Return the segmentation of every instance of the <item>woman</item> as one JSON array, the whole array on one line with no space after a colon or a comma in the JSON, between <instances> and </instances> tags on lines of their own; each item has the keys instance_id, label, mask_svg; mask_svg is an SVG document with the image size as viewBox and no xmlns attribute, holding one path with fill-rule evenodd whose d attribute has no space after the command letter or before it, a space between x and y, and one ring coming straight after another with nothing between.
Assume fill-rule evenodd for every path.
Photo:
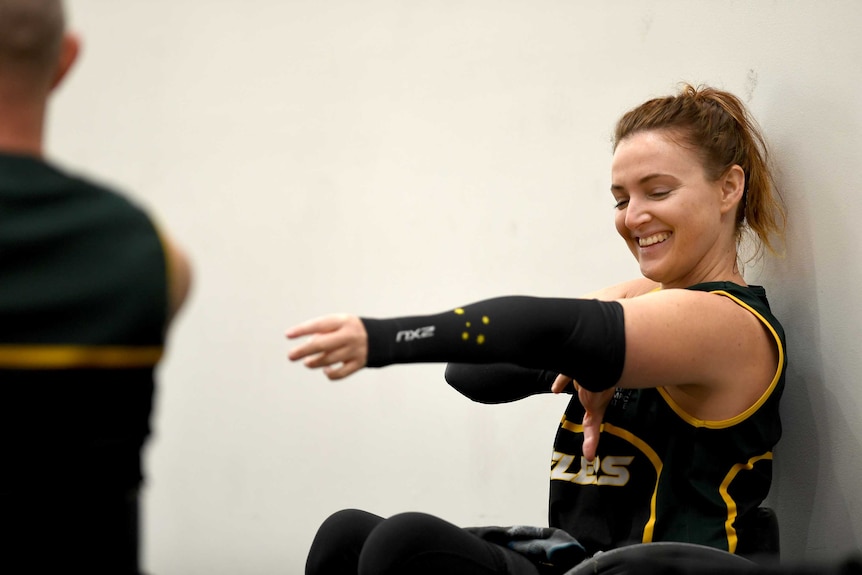
<instances>
[{"instance_id":1,"label":"woman","mask_svg":"<svg viewBox=\"0 0 862 575\"><path fill-rule=\"evenodd\" d=\"M783 231L784 214L768 168L764 142L741 102L726 91L686 86L678 95L651 100L623 115L615 130L611 191L616 202L615 226L639 263L643 278L596 292L590 299L496 298L437 315L380 320L333 314L290 328L288 338L315 335L288 355L338 380L364 367L413 362L448 361L447 379L465 394L482 401L503 401L549 390L574 392L555 440L551 478L549 531L464 530L425 514L405 514L385 519L358 511L337 512L319 530L309 555L307 573L518 573L562 572L578 559L579 543L587 554L636 542L673 541L697 543L739 554L754 543L746 524L769 491L772 451L781 434L778 405L784 382L786 348L782 328L770 311L763 288L747 285L740 270L738 247L747 230L770 251L773 237Z\"/></svg>"}]
</instances>

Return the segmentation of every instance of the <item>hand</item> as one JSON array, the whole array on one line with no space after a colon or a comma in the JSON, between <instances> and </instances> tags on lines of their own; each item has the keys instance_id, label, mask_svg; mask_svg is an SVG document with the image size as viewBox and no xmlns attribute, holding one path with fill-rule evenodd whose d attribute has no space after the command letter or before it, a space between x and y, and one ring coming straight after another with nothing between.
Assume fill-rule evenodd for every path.
<instances>
[{"instance_id":1,"label":"hand","mask_svg":"<svg viewBox=\"0 0 862 575\"><path fill-rule=\"evenodd\" d=\"M287 330L286 336L289 340L305 336L313 336L306 342L289 351L288 358L292 361L304 359L304 365L309 368L322 368L325 375L331 380L337 380L348 376L362 368L366 365L368 350L368 337L363 323L357 316L339 314L325 316L302 323Z\"/></svg>"},{"instance_id":2,"label":"hand","mask_svg":"<svg viewBox=\"0 0 862 575\"><path fill-rule=\"evenodd\" d=\"M570 384L574 383L578 393L578 398L585 410L584 416L582 421L584 437L582 451L586 459L591 462L595 459L601 431L601 427L605 411L615 392L613 388L600 392L593 392L577 385L572 378L561 374L556 377L551 389L553 393L560 393Z\"/></svg>"}]
</instances>

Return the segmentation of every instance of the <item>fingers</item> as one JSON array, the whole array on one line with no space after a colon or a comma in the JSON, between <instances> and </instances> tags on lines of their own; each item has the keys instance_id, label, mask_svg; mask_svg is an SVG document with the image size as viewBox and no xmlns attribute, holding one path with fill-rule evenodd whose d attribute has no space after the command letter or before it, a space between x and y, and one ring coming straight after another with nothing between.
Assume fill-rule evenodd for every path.
<instances>
[{"instance_id":1,"label":"fingers","mask_svg":"<svg viewBox=\"0 0 862 575\"><path fill-rule=\"evenodd\" d=\"M346 316L337 314L318 317L299 324L288 329L285 334L288 339L293 339L309 335L334 331L340 328L346 322Z\"/></svg>"},{"instance_id":2,"label":"fingers","mask_svg":"<svg viewBox=\"0 0 862 575\"><path fill-rule=\"evenodd\" d=\"M614 388L599 392L593 392L579 386L578 391L579 400L586 411L590 412L603 419L604 413L614 394L615 390Z\"/></svg>"},{"instance_id":3,"label":"fingers","mask_svg":"<svg viewBox=\"0 0 862 575\"><path fill-rule=\"evenodd\" d=\"M368 349L367 334L360 318L344 314L336 314L313 319L288 329L285 336L289 339L311 336L308 340L289 351L288 358L292 361L304 360L304 365L309 368L323 368L324 374L331 380L342 379L364 367L367 360Z\"/></svg>"},{"instance_id":4,"label":"fingers","mask_svg":"<svg viewBox=\"0 0 862 575\"><path fill-rule=\"evenodd\" d=\"M338 363L349 361L358 357L366 355L366 347L354 341L342 334L336 334L327 335L317 335L307 342L289 351L287 358L291 361L304 360L304 365L309 368L315 368L326 367Z\"/></svg>"},{"instance_id":5,"label":"fingers","mask_svg":"<svg viewBox=\"0 0 862 575\"><path fill-rule=\"evenodd\" d=\"M345 324L347 320L346 316L336 315L329 315L310 320L297 325L287 330L285 334L288 339L293 339L305 336L312 336L309 340L290 351L288 357L291 361L295 361L312 356L329 352L344 344L343 339L338 337L339 332ZM316 364L308 367L319 367L327 364Z\"/></svg>"},{"instance_id":6,"label":"fingers","mask_svg":"<svg viewBox=\"0 0 862 575\"><path fill-rule=\"evenodd\" d=\"M326 364L320 364L314 365L316 361L320 360L326 353L332 349L323 336L315 336L303 344L292 349L288 354L288 359L291 361L306 360L306 365L310 367L319 367Z\"/></svg>"},{"instance_id":7,"label":"fingers","mask_svg":"<svg viewBox=\"0 0 862 575\"><path fill-rule=\"evenodd\" d=\"M573 379L560 373L555 379L551 387L551 391L556 394L563 392L568 385L573 382Z\"/></svg>"},{"instance_id":8,"label":"fingers","mask_svg":"<svg viewBox=\"0 0 862 575\"><path fill-rule=\"evenodd\" d=\"M594 417L588 412L584 415L583 424L584 436L582 449L584 457L591 462L595 460L601 432L602 421L601 417Z\"/></svg>"},{"instance_id":9,"label":"fingers","mask_svg":"<svg viewBox=\"0 0 862 575\"><path fill-rule=\"evenodd\" d=\"M560 374L555 379L551 387L552 393L562 393L571 383L575 386L579 399L585 410L582 423L583 427L583 439L582 452L587 461L593 462L596 457L604 414L607 406L613 394L613 390L608 390L604 392L591 392L581 387L570 377Z\"/></svg>"},{"instance_id":10,"label":"fingers","mask_svg":"<svg viewBox=\"0 0 862 575\"><path fill-rule=\"evenodd\" d=\"M341 334L330 336L317 336L315 340L290 352L289 356L292 360L295 354L297 359L305 358L304 365L309 368L318 368L331 366L337 364L357 361L360 357L365 358L365 347Z\"/></svg>"},{"instance_id":11,"label":"fingers","mask_svg":"<svg viewBox=\"0 0 862 575\"><path fill-rule=\"evenodd\" d=\"M364 367L359 361L350 361L349 362L345 362L335 365L331 365L322 369L327 378L333 381L342 379L354 373Z\"/></svg>"},{"instance_id":12,"label":"fingers","mask_svg":"<svg viewBox=\"0 0 862 575\"><path fill-rule=\"evenodd\" d=\"M593 461L596 457L604 415L608 405L612 398L615 390L613 388L600 392L592 392L582 388L578 388L578 397L585 411L582 423L584 436L582 449L584 457L589 461Z\"/></svg>"}]
</instances>

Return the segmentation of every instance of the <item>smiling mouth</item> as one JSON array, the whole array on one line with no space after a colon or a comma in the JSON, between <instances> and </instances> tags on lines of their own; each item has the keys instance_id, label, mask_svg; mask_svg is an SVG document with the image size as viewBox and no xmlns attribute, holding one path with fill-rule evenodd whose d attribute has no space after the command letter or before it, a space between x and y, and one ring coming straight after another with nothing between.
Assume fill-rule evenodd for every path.
<instances>
[{"instance_id":1,"label":"smiling mouth","mask_svg":"<svg viewBox=\"0 0 862 575\"><path fill-rule=\"evenodd\" d=\"M638 237L637 240L639 247L647 247L666 241L672 234L669 232L664 232L656 234L646 237Z\"/></svg>"}]
</instances>

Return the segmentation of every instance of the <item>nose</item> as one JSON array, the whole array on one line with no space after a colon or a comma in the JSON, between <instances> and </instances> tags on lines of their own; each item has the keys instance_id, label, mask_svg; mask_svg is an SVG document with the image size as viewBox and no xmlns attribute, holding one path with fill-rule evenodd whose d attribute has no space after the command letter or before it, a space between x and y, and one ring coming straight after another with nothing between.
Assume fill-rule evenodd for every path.
<instances>
[{"instance_id":1,"label":"nose","mask_svg":"<svg viewBox=\"0 0 862 575\"><path fill-rule=\"evenodd\" d=\"M630 230L634 230L653 219L647 207L642 200L634 198L630 198L625 210L625 218L624 222L626 227Z\"/></svg>"}]
</instances>

